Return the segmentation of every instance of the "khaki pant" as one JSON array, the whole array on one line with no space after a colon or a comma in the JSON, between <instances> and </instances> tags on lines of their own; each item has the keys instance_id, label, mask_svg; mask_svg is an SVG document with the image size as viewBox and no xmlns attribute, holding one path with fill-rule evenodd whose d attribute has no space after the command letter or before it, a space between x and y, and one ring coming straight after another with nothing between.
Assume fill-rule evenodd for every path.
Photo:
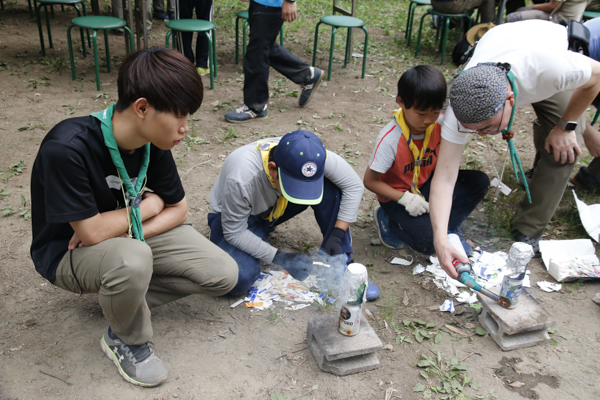
<instances>
[{"instance_id":1,"label":"khaki pant","mask_svg":"<svg viewBox=\"0 0 600 400\"><path fill-rule=\"evenodd\" d=\"M564 112L573 92L569 91L556 94L548 99L532 104L538 119L534 123L534 142L536 153L534 164L534 172L529 187L532 199L531 205L525 196L517 208L513 225L515 229L529 237L539 238L554 214L561 200L574 165L569 163L564 164L554 161L554 153L549 153L543 148L546 138ZM585 128L585 114L579 119L576 131L578 144L582 146L582 134Z\"/></svg>"},{"instance_id":2,"label":"khaki pant","mask_svg":"<svg viewBox=\"0 0 600 400\"><path fill-rule=\"evenodd\" d=\"M236 263L230 256L188 225L181 225L171 230L151 238L147 238L145 243L138 240L125 238L113 238L93 246L78 248L65 254L57 269L54 285L76 293L98 293L98 300L104 315L114 333L127 344L134 345L142 344L150 340L153 334L149 309L184 297L191 294L202 294L217 296L226 294L236 285L238 277L238 268Z\"/></svg>"}]
</instances>

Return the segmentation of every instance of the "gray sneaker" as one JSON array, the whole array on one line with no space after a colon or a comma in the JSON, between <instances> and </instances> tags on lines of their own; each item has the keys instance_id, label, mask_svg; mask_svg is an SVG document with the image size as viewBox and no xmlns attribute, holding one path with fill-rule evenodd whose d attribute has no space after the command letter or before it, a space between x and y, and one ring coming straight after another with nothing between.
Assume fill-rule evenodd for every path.
<instances>
[{"instance_id":1,"label":"gray sneaker","mask_svg":"<svg viewBox=\"0 0 600 400\"><path fill-rule=\"evenodd\" d=\"M250 121L260 119L267 117L268 113L267 108L267 104L262 111L256 111L249 108L249 107L245 105L233 111L225 112L225 119L230 122L241 123Z\"/></svg>"},{"instance_id":2,"label":"gray sneaker","mask_svg":"<svg viewBox=\"0 0 600 400\"><path fill-rule=\"evenodd\" d=\"M164 382L167 378L167 372L162 362L154 353L147 343L140 345L134 345L130 346L121 341L108 327L101 340L101 347L103 351L114 363L118 368L120 375L127 381L135 385L146 387L152 387L157 386Z\"/></svg>"},{"instance_id":3,"label":"gray sneaker","mask_svg":"<svg viewBox=\"0 0 600 400\"><path fill-rule=\"evenodd\" d=\"M301 93L299 99L299 106L302 107L306 106L309 102L320 83L323 76L323 72L319 68L311 67L311 79L306 83L301 86Z\"/></svg>"}]
</instances>

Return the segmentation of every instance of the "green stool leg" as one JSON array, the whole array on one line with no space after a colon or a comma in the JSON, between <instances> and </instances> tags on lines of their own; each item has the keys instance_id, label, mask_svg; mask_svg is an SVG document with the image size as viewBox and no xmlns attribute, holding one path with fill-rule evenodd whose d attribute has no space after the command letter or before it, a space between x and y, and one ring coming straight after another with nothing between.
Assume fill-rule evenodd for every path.
<instances>
[{"instance_id":1,"label":"green stool leg","mask_svg":"<svg viewBox=\"0 0 600 400\"><path fill-rule=\"evenodd\" d=\"M321 23L322 22L318 22L315 29L314 45L313 52L312 66L314 67L316 62L317 47L318 39L318 32L319 26Z\"/></svg>"},{"instance_id":2,"label":"green stool leg","mask_svg":"<svg viewBox=\"0 0 600 400\"><path fill-rule=\"evenodd\" d=\"M83 11L83 15L86 16L87 16L87 12L85 4L86 3L82 0L81 4L82 4ZM88 45L91 47L91 43L89 29L86 29L87 37L88 41Z\"/></svg>"},{"instance_id":3,"label":"green stool leg","mask_svg":"<svg viewBox=\"0 0 600 400\"><path fill-rule=\"evenodd\" d=\"M83 30L84 29L80 28L80 32L81 42L84 43L84 39ZM78 9L77 5L73 5L77 12L78 17L82 16L81 15L79 8ZM89 37L89 32L86 28L86 30L88 33L88 39Z\"/></svg>"},{"instance_id":4,"label":"green stool leg","mask_svg":"<svg viewBox=\"0 0 600 400\"><path fill-rule=\"evenodd\" d=\"M110 57L109 49L108 36L108 30L105 29L104 31L105 45L106 58L107 68L107 72L109 73L111 72Z\"/></svg>"},{"instance_id":5,"label":"green stool leg","mask_svg":"<svg viewBox=\"0 0 600 400\"><path fill-rule=\"evenodd\" d=\"M593 126L596 122L600 114L600 108L598 108L592 120L591 125Z\"/></svg>"},{"instance_id":6,"label":"green stool leg","mask_svg":"<svg viewBox=\"0 0 600 400\"><path fill-rule=\"evenodd\" d=\"M239 19L241 18L237 17L236 16L235 26L235 30L236 34L235 39L235 44L236 56L235 60L236 64L239 64Z\"/></svg>"},{"instance_id":7,"label":"green stool leg","mask_svg":"<svg viewBox=\"0 0 600 400\"><path fill-rule=\"evenodd\" d=\"M72 76L72 80L76 80L76 76L75 69L73 52L71 36L71 31L74 26L74 24L70 24L67 30L67 36L68 46Z\"/></svg>"},{"instance_id":8,"label":"green stool leg","mask_svg":"<svg viewBox=\"0 0 600 400\"><path fill-rule=\"evenodd\" d=\"M330 54L328 70L328 79L326 80L330 81L331 74L332 68L333 55L335 39L335 32L337 31L337 27L333 26L332 29L331 39L330 50Z\"/></svg>"},{"instance_id":9,"label":"green stool leg","mask_svg":"<svg viewBox=\"0 0 600 400\"><path fill-rule=\"evenodd\" d=\"M216 42L216 33L214 29L212 31L212 46L213 54L214 76L216 79L217 75L217 64L216 59L217 61Z\"/></svg>"},{"instance_id":10,"label":"green stool leg","mask_svg":"<svg viewBox=\"0 0 600 400\"><path fill-rule=\"evenodd\" d=\"M347 32L346 49L344 61L344 66L342 67L346 68L347 67L347 63L349 59L351 35L352 28L349 27Z\"/></svg>"},{"instance_id":11,"label":"green stool leg","mask_svg":"<svg viewBox=\"0 0 600 400\"><path fill-rule=\"evenodd\" d=\"M280 31L280 46L284 47L283 46L284 36L283 28L283 26L282 24Z\"/></svg>"},{"instance_id":12,"label":"green stool leg","mask_svg":"<svg viewBox=\"0 0 600 400\"><path fill-rule=\"evenodd\" d=\"M124 26L124 28L127 32L129 36L130 44L130 52L131 54L134 50L134 44L133 35L130 29L126 26Z\"/></svg>"},{"instance_id":13,"label":"green stool leg","mask_svg":"<svg viewBox=\"0 0 600 400\"><path fill-rule=\"evenodd\" d=\"M368 48L368 37L369 37L367 29L363 26L362 28L365 33L364 52L363 59L362 78L363 80L365 76L366 65Z\"/></svg>"},{"instance_id":14,"label":"green stool leg","mask_svg":"<svg viewBox=\"0 0 600 400\"><path fill-rule=\"evenodd\" d=\"M94 29L92 34L93 44L93 50L95 69L97 90L99 91L101 90L100 83L99 62L98 54L97 39L97 31L98 30Z\"/></svg>"},{"instance_id":15,"label":"green stool leg","mask_svg":"<svg viewBox=\"0 0 600 400\"><path fill-rule=\"evenodd\" d=\"M31 0L28 0L28 7L30 15L30 19L33 19L34 18L34 14L33 9L31 4Z\"/></svg>"},{"instance_id":16,"label":"green stool leg","mask_svg":"<svg viewBox=\"0 0 600 400\"><path fill-rule=\"evenodd\" d=\"M441 60L440 64L442 65L444 64L446 48L447 44L448 35L450 20L450 18L445 18L445 22L442 33L441 43Z\"/></svg>"},{"instance_id":17,"label":"green stool leg","mask_svg":"<svg viewBox=\"0 0 600 400\"><path fill-rule=\"evenodd\" d=\"M216 70L215 65L213 61L213 54L214 52L213 41L209 32L205 32L203 33L207 36L209 43L209 49L208 53L209 57L209 69L210 81L211 89L214 89L214 75Z\"/></svg>"},{"instance_id":18,"label":"green stool leg","mask_svg":"<svg viewBox=\"0 0 600 400\"><path fill-rule=\"evenodd\" d=\"M49 47L50 49L53 48L52 40L51 35L51 31L50 27L49 18L46 5L44 5L45 12L45 16L47 27L48 36L49 42ZM53 9L51 5L51 10L53 10ZM54 14L51 15L54 17Z\"/></svg>"},{"instance_id":19,"label":"green stool leg","mask_svg":"<svg viewBox=\"0 0 600 400\"><path fill-rule=\"evenodd\" d=\"M42 52L42 56L45 57L46 53L45 54L45 49L43 37L43 32L41 24L40 11L41 6L42 8L42 4L38 4L36 7L36 13L38 26L40 39Z\"/></svg>"},{"instance_id":20,"label":"green stool leg","mask_svg":"<svg viewBox=\"0 0 600 400\"><path fill-rule=\"evenodd\" d=\"M248 20L246 20L243 25L242 41L243 41L242 45L243 47L243 51L242 55L245 60L245 57L247 49L247 34ZM244 60L243 63L244 65Z\"/></svg>"},{"instance_id":21,"label":"green stool leg","mask_svg":"<svg viewBox=\"0 0 600 400\"><path fill-rule=\"evenodd\" d=\"M416 12L417 7L417 3L411 3L409 8L409 12L406 31L407 43L407 47L410 47L411 42L412 30L414 22L414 16Z\"/></svg>"},{"instance_id":22,"label":"green stool leg","mask_svg":"<svg viewBox=\"0 0 600 400\"><path fill-rule=\"evenodd\" d=\"M166 35L165 44L165 46L168 50L169 46L169 39L172 33L172 30L169 30Z\"/></svg>"},{"instance_id":23,"label":"green stool leg","mask_svg":"<svg viewBox=\"0 0 600 400\"><path fill-rule=\"evenodd\" d=\"M421 40L422 30L424 19L427 15L431 15L426 13L422 16L419 28L419 32L418 33L416 49L415 53L415 57L417 57L419 53L420 45Z\"/></svg>"}]
</instances>

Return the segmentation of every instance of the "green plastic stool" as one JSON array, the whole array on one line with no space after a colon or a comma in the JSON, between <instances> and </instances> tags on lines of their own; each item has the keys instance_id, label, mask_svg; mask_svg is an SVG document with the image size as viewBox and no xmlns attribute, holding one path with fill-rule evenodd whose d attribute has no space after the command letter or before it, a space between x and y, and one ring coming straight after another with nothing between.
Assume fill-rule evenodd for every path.
<instances>
[{"instance_id":1,"label":"green plastic stool","mask_svg":"<svg viewBox=\"0 0 600 400\"><path fill-rule=\"evenodd\" d=\"M408 13L407 20L407 24L405 32L405 37L407 41L407 47L410 47L412 32L414 21L414 17L416 9L419 6L431 5L431 0L410 0L409 8Z\"/></svg>"},{"instance_id":2,"label":"green plastic stool","mask_svg":"<svg viewBox=\"0 0 600 400\"><path fill-rule=\"evenodd\" d=\"M166 35L165 46L169 49L169 38L172 34L173 31L180 32L202 32L207 36L209 43L209 59L210 81L210 85L211 89L214 89L214 78L217 77L216 54L215 24L212 22L204 20L192 19L180 19L178 20L169 20L165 21L165 25L169 30ZM173 42L175 42L175 38L173 38ZM173 43L173 47L175 47L175 43ZM212 39L211 36L211 31L212 33Z\"/></svg>"},{"instance_id":3,"label":"green plastic stool","mask_svg":"<svg viewBox=\"0 0 600 400\"><path fill-rule=\"evenodd\" d=\"M433 16L436 15L441 17L442 29L442 35L440 40L441 60L440 64L444 64L448 35L449 26L450 22L450 18L455 17L464 17L468 18L468 26L467 30L471 28L472 24L472 20L469 13L460 13L454 14L444 13L437 11L432 8L429 8L426 13L422 16L419 28L415 57L417 57L419 53L422 30L425 17L429 15ZM436 34L436 39L438 38L439 32L439 28Z\"/></svg>"},{"instance_id":4,"label":"green plastic stool","mask_svg":"<svg viewBox=\"0 0 600 400\"><path fill-rule=\"evenodd\" d=\"M335 40L335 34L338 28L348 28L348 32L346 44L346 51L344 61L344 68L346 67L350 55L350 30L353 28L360 28L365 32L364 51L363 58L362 77L364 80L366 66L368 43L368 30L364 27L365 22L358 18L348 16L334 15L322 16L316 26L314 42L312 66L315 67L316 59L319 26L323 23L332 26L332 30L329 61L327 81L329 81L331 77L333 55Z\"/></svg>"},{"instance_id":5,"label":"green plastic stool","mask_svg":"<svg viewBox=\"0 0 600 400\"><path fill-rule=\"evenodd\" d=\"M72 80L76 79L72 42L71 39L71 29L76 26L80 28L88 29L92 29L93 51L96 79L97 90L101 91L99 68L99 61L97 41L97 30L104 30L105 46L107 69L107 73L111 72L108 36L107 31L122 28L128 33L130 42L130 49L134 49L133 35L123 19L107 16L84 16L73 19L67 30L67 36L72 76ZM85 59L87 55L85 47L85 43L82 39L83 56Z\"/></svg>"},{"instance_id":6,"label":"green plastic stool","mask_svg":"<svg viewBox=\"0 0 600 400\"><path fill-rule=\"evenodd\" d=\"M593 18L600 17L600 12L586 11L585 10L582 16L582 21L586 21Z\"/></svg>"},{"instance_id":7,"label":"green plastic stool","mask_svg":"<svg viewBox=\"0 0 600 400\"><path fill-rule=\"evenodd\" d=\"M81 15L78 4L81 4L83 9L83 15L87 16L86 8L84 0L38 0L35 8L42 52L42 56L46 57L43 35L43 33L40 15L40 9L43 5L45 12L45 16L47 28L49 44L49 48L53 48L51 32L47 7L50 6L51 10L53 5L72 5L76 10L79 18ZM91 46L89 31L87 31L88 45ZM83 34L83 29L80 29L82 42L84 41Z\"/></svg>"},{"instance_id":8,"label":"green plastic stool","mask_svg":"<svg viewBox=\"0 0 600 400\"><path fill-rule=\"evenodd\" d=\"M248 10L243 10L245 11L240 11L236 13L236 20L235 24L236 30L235 44L236 52L236 64L240 63L239 62L239 19L245 19L243 26L243 52L242 57L245 57L246 51L246 31L248 24ZM283 39L284 37L283 24L280 31L280 46L283 46Z\"/></svg>"}]
</instances>

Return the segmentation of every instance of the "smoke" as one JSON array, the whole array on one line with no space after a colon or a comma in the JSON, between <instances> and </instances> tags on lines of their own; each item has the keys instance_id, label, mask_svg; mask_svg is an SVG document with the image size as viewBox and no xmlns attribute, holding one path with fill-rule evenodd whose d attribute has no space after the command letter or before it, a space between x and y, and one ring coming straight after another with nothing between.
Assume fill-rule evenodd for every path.
<instances>
[{"instance_id":1,"label":"smoke","mask_svg":"<svg viewBox=\"0 0 600 400\"><path fill-rule=\"evenodd\" d=\"M318 253L312 256L311 259L329 265L329 267L315 265L311 273L316 276L318 286L322 292L336 299L336 305L338 309L345 303L347 295L344 286L344 278L348 260L348 256L344 253L332 256L320 249Z\"/></svg>"}]
</instances>

